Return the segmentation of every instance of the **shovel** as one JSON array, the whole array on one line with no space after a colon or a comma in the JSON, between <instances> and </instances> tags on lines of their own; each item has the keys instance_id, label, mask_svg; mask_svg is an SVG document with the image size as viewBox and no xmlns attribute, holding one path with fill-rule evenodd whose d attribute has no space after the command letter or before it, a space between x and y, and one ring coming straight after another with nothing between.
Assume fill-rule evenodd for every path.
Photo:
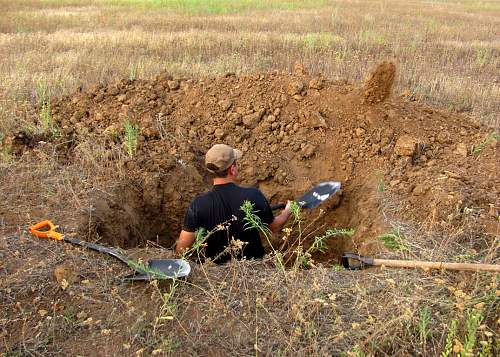
<instances>
[{"instance_id":1,"label":"shovel","mask_svg":"<svg viewBox=\"0 0 500 357\"><path fill-rule=\"evenodd\" d=\"M488 264L458 263L438 262L397 260L377 259L365 257L355 253L346 253L341 257L342 264L346 269L353 270L357 270L372 266L381 266L403 268L441 269L467 271L487 271L500 273L500 265Z\"/></svg>"},{"instance_id":2,"label":"shovel","mask_svg":"<svg viewBox=\"0 0 500 357\"><path fill-rule=\"evenodd\" d=\"M146 265L139 264L133 260L128 258L120 253L115 249L84 241L74 238L70 238L56 231L57 226L47 219L34 225L29 228L30 233L40 238L52 239L59 241L63 241L113 256L114 257L134 270L133 274L124 277L125 280L142 280L165 279L175 279L185 277L189 275L191 268L187 261L180 259L156 259L148 261Z\"/></svg>"},{"instance_id":3,"label":"shovel","mask_svg":"<svg viewBox=\"0 0 500 357\"><path fill-rule=\"evenodd\" d=\"M296 200L300 207L307 209L311 209L317 206L328 199L341 189L341 182L327 181L326 182L322 182L315 186L310 190L302 195L299 199ZM285 208L287 204L278 204L271 207L272 211Z\"/></svg>"}]
</instances>

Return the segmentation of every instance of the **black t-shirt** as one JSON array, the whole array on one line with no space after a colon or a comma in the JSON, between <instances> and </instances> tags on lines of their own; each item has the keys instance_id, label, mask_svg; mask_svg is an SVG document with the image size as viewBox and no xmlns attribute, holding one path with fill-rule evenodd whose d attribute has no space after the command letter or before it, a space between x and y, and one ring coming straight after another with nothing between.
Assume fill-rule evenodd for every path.
<instances>
[{"instance_id":1,"label":"black t-shirt","mask_svg":"<svg viewBox=\"0 0 500 357\"><path fill-rule=\"evenodd\" d=\"M205 243L207 244L204 255L213 259L219 255L228 245L232 238L245 242L243 250L241 255L247 258L262 258L265 252L257 229L245 229L243 220L244 212L240 209L245 200L253 203L255 214L261 218L262 222L268 224L272 223L274 218L268 202L262 193L256 188L246 188L238 186L233 183L214 185L211 190L198 196L190 203L184 220L183 229L189 232L194 232L200 228L204 228L209 232L222 223L229 221L235 216L236 220L230 222L229 228L217 231L207 238ZM230 258L229 253L217 258L216 262L223 262Z\"/></svg>"}]
</instances>

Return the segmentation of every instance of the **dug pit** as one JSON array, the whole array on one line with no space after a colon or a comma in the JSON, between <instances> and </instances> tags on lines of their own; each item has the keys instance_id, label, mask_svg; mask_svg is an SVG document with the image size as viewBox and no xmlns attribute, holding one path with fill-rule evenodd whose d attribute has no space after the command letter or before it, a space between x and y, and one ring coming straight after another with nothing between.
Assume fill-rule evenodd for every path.
<instances>
[{"instance_id":1,"label":"dug pit","mask_svg":"<svg viewBox=\"0 0 500 357\"><path fill-rule=\"evenodd\" d=\"M58 159L65 165L84 165L86 160L99 161L95 169L107 168L108 174L98 176L109 185L91 198L91 204L80 223L80 231L90 239L115 246L130 247L144 244L149 240L169 248L175 242L188 204L194 196L210 188L210 180L203 168L203 155L213 144L222 142L240 149L244 155L238 163L241 184L259 187L273 204L299 196L320 181L340 181L343 185L342 195L305 214L304 226L311 225L306 245L328 228L355 228L355 235L329 240L329 251L318 259L331 260L349 249L368 255L381 248L375 237L389 228L380 211L380 196L389 191L399 202L401 216L418 222L448 220L451 214L467 207L486 207L495 201L495 177L483 174L492 171L487 157L472 158L469 149L485 135L481 128L463 118L399 98L391 98L390 93L395 76L395 65L386 61L373 70L364 85L359 87L326 79L319 75L311 76L302 70L295 73L277 72L237 76L233 74L212 78L174 78L164 72L152 80L123 80L113 85L101 85L53 101L52 111L60 136L45 139L58 151ZM14 154L21 155L23 151L36 149L36 145L23 145L28 134L20 133L10 140L15 146ZM477 179L467 181L466 173Z\"/></svg>"}]
</instances>

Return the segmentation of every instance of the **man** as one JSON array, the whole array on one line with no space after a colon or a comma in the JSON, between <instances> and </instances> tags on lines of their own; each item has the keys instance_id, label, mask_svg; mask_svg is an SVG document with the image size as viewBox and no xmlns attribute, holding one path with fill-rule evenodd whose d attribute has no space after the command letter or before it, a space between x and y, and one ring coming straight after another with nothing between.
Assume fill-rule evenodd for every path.
<instances>
[{"instance_id":1,"label":"man","mask_svg":"<svg viewBox=\"0 0 500 357\"><path fill-rule=\"evenodd\" d=\"M241 187L235 184L238 174L237 161L242 155L241 151L224 144L216 144L207 151L205 158L206 167L213 177L213 188L209 191L196 197L190 204L184 219L183 227L176 245L176 252L180 254L191 247L195 240L195 230L203 228L210 232L220 225L227 222L229 226L225 229L217 230L208 237L206 241L205 257L214 259L219 263L226 261L231 258L228 253L223 253L230 243L231 239L239 240L244 242L241 256L248 258L262 258L265 253L258 230L254 228L245 228L244 213L240 208L245 201L250 201L253 205L255 213L261 219L263 223L267 224L272 232L278 232L290 216L290 200L282 212L274 217L268 202L264 196L258 189ZM234 215L237 220L232 220Z\"/></svg>"}]
</instances>

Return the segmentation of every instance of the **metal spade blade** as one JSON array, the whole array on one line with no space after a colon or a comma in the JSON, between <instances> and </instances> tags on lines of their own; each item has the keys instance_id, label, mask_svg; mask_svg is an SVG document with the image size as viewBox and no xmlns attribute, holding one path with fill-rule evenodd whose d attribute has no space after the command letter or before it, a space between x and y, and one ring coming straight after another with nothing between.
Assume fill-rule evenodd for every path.
<instances>
[{"instance_id":1,"label":"metal spade blade","mask_svg":"<svg viewBox=\"0 0 500 357\"><path fill-rule=\"evenodd\" d=\"M327 182L322 182L312 188L312 189L305 193L299 198L296 201L300 206L307 209L311 209L317 206L328 199L341 189L341 183L333 181L325 181ZM271 207L272 210L283 209L287 205L283 204L279 204Z\"/></svg>"}]
</instances>

